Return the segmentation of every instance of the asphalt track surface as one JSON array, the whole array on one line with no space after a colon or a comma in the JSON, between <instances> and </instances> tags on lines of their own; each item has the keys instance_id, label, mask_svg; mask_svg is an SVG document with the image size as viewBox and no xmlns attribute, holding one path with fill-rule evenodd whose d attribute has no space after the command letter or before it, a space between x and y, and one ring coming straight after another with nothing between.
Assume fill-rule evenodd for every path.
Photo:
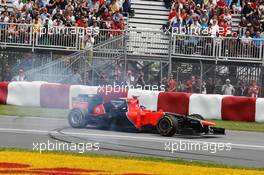
<instances>
[{"instance_id":1,"label":"asphalt track surface","mask_svg":"<svg viewBox=\"0 0 264 175\"><path fill-rule=\"evenodd\" d=\"M70 128L66 118L64 119L29 117L0 116L0 147L17 148L24 148L40 152L40 143L43 149L50 143L59 145L60 143L71 144L81 143L83 147L78 147L77 152L81 152L85 149L85 152L98 153L116 155L125 155L150 156L172 159L179 158L188 160L201 161L230 165L252 167L259 167L264 168L264 133L226 131L226 135L212 136L198 136L176 135L173 137L163 137L157 134L147 133L134 133L115 131L100 130L90 126L84 129L76 129ZM53 148L58 151L65 151L66 147L54 146ZM98 143L99 150L85 145L96 144Z\"/></svg>"}]
</instances>

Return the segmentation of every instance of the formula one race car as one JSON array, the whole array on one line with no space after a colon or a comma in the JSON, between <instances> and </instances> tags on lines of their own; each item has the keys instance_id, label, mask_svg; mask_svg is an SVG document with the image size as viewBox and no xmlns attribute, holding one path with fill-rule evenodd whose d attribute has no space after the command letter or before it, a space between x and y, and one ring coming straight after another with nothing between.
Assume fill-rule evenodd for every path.
<instances>
[{"instance_id":1,"label":"formula one race car","mask_svg":"<svg viewBox=\"0 0 264 175\"><path fill-rule=\"evenodd\" d=\"M149 130L152 132L157 132L163 136L172 136L176 133L181 134L225 134L225 129L213 127L215 123L207 121L201 116L197 114L194 114L186 116L174 113L165 112L161 111L152 111L140 105L137 97L129 98L121 98L109 101L104 103L104 97L99 95L80 95L77 97L73 98L72 106L73 107L68 116L68 120L70 124L73 128L83 128L87 125L93 125L98 126L105 129L116 128L126 129L127 128L133 129L139 131L145 131Z\"/></svg>"}]
</instances>

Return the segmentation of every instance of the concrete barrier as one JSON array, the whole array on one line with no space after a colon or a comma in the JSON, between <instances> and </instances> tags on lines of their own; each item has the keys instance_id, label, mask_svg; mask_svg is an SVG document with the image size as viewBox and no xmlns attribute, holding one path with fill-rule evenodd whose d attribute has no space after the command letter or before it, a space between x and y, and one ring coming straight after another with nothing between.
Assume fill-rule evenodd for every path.
<instances>
[{"instance_id":1,"label":"concrete barrier","mask_svg":"<svg viewBox=\"0 0 264 175\"><path fill-rule=\"evenodd\" d=\"M7 104L22 106L34 106L39 107L40 105L40 88L43 83L44 82L11 82L10 84L9 82L8 89Z\"/></svg>"},{"instance_id":2,"label":"concrete barrier","mask_svg":"<svg viewBox=\"0 0 264 175\"><path fill-rule=\"evenodd\" d=\"M162 110L166 112L171 112L180 114L184 115L188 115L189 107L189 103L191 94L187 93L169 92L161 92L160 94L159 92L158 103L158 110Z\"/></svg>"},{"instance_id":3,"label":"concrete barrier","mask_svg":"<svg viewBox=\"0 0 264 175\"><path fill-rule=\"evenodd\" d=\"M219 95L211 95L197 94L193 94L190 96L189 109L189 114L199 114L208 119L220 119L221 121L222 116L221 112L222 104L222 98L225 96Z\"/></svg>"},{"instance_id":4,"label":"concrete barrier","mask_svg":"<svg viewBox=\"0 0 264 175\"><path fill-rule=\"evenodd\" d=\"M256 101L256 98L244 97L227 96L222 99L222 120L241 121L245 121L254 122L255 120Z\"/></svg>"},{"instance_id":5,"label":"concrete barrier","mask_svg":"<svg viewBox=\"0 0 264 175\"><path fill-rule=\"evenodd\" d=\"M8 89L9 82L0 82L0 104L7 104Z\"/></svg>"},{"instance_id":6,"label":"concrete barrier","mask_svg":"<svg viewBox=\"0 0 264 175\"><path fill-rule=\"evenodd\" d=\"M264 122L264 98L258 98L256 101L256 106L255 121L258 122Z\"/></svg>"},{"instance_id":7,"label":"concrete barrier","mask_svg":"<svg viewBox=\"0 0 264 175\"><path fill-rule=\"evenodd\" d=\"M237 121L264 122L264 99L260 98L257 99L248 97L241 97L217 95L194 94L175 92L167 92L151 91L136 89L108 89L94 86L70 85L55 84L42 82L0 82L0 104L5 104L25 106L34 106L52 108L62 108L66 109L71 108L72 97L76 97L80 94L98 94L105 95L104 102L117 98L138 96L140 104L151 110L162 110L165 112L172 112L184 115L193 114L201 114L204 118L211 119L230 120Z\"/></svg>"},{"instance_id":8,"label":"concrete barrier","mask_svg":"<svg viewBox=\"0 0 264 175\"><path fill-rule=\"evenodd\" d=\"M70 86L68 85L49 84L42 84L40 87L40 105L41 107L54 108L61 108L68 109L69 107L69 92Z\"/></svg>"}]
</instances>

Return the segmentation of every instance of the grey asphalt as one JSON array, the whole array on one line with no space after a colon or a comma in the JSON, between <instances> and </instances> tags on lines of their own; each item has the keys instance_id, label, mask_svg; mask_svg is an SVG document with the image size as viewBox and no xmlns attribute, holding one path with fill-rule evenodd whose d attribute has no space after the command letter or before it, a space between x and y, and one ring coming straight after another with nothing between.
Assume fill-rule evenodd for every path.
<instances>
[{"instance_id":1,"label":"grey asphalt","mask_svg":"<svg viewBox=\"0 0 264 175\"><path fill-rule=\"evenodd\" d=\"M189 160L210 162L236 166L257 167L264 168L264 133L227 131L226 135L212 136L188 136L176 135L173 137L163 137L157 134L147 133L134 133L100 130L90 126L84 129L73 129L68 125L67 118L63 119L30 117L0 116L0 147L17 148L25 148L40 152L40 148L48 148L48 144L54 144L49 148L59 151L66 151L66 147L57 146L61 143L67 144L72 151L76 148L78 152L87 152L103 154L120 155L129 155L161 157L167 159L174 159L179 158ZM78 142L80 147L71 147Z\"/></svg>"}]
</instances>

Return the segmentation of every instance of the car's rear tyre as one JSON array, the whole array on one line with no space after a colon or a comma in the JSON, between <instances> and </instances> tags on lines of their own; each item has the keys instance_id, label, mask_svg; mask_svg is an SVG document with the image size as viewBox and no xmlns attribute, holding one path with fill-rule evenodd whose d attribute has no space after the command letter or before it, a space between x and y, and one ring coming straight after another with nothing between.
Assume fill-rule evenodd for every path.
<instances>
[{"instance_id":1,"label":"car's rear tyre","mask_svg":"<svg viewBox=\"0 0 264 175\"><path fill-rule=\"evenodd\" d=\"M178 122L177 118L173 117L175 116L168 115L164 115L158 122L157 126L157 130L160 135L165 136L172 136L177 132L178 126Z\"/></svg>"},{"instance_id":2,"label":"car's rear tyre","mask_svg":"<svg viewBox=\"0 0 264 175\"><path fill-rule=\"evenodd\" d=\"M87 124L86 111L82 109L78 109L76 108L71 110L68 116L68 121L71 126L71 127L76 128L84 128Z\"/></svg>"},{"instance_id":3,"label":"car's rear tyre","mask_svg":"<svg viewBox=\"0 0 264 175\"><path fill-rule=\"evenodd\" d=\"M205 120L201 115L197 114L192 114L187 117L195 118L193 119Z\"/></svg>"}]
</instances>

